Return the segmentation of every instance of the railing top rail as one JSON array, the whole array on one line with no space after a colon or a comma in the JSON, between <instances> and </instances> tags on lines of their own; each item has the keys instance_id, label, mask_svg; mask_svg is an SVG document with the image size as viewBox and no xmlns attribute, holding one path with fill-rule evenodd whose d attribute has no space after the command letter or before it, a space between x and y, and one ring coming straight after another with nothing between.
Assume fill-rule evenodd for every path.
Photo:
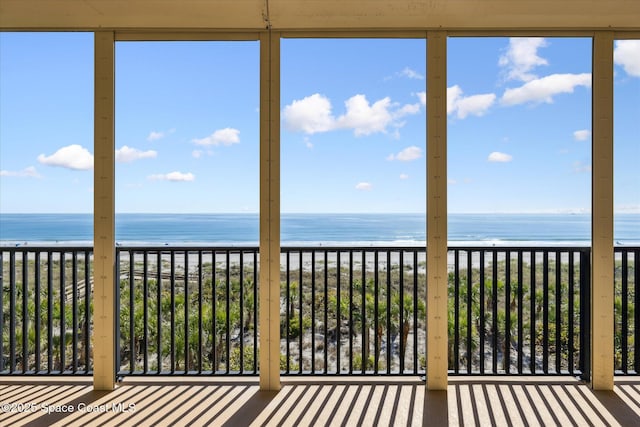
<instances>
[{"instance_id":1,"label":"railing top rail","mask_svg":"<svg viewBox=\"0 0 640 427\"><path fill-rule=\"evenodd\" d=\"M115 246L116 252L196 252L200 251L233 252L250 252L259 251L259 246L249 245L245 246L227 245L222 246L208 245L181 245L177 246L167 245L134 245L124 246ZM404 246L366 245L351 246L347 245L342 246L338 245L325 246L321 245L300 245L292 246L284 245L280 247L282 253L307 251L330 252L352 252L397 251L405 251L409 252L425 250L427 246L423 245ZM457 250L478 252L483 251L517 252L554 251L566 252L571 251L587 252L591 251L591 246L556 246L552 244L546 245L525 246L517 245L501 246L485 245L454 245L448 245L448 250ZM27 245L16 246L0 245L0 251L7 252L93 252L93 246L64 246L54 244L49 246L45 245L31 246ZM614 246L614 252L631 252L640 250L640 246Z\"/></svg>"},{"instance_id":2,"label":"railing top rail","mask_svg":"<svg viewBox=\"0 0 640 427\"><path fill-rule=\"evenodd\" d=\"M39 245L35 246L25 245L16 246L0 245L0 251L5 252L73 252L93 252L94 249L93 246L80 246L52 245L48 246L44 245Z\"/></svg>"},{"instance_id":3,"label":"railing top rail","mask_svg":"<svg viewBox=\"0 0 640 427\"><path fill-rule=\"evenodd\" d=\"M477 252L484 251L493 251L504 252L508 251L513 252L541 252L545 251L554 252L558 251L561 252L589 252L592 248L589 246L558 246L550 244L548 245L522 246L520 245L505 246L473 245L472 246L464 245L459 246L451 245L447 248L450 250L460 250Z\"/></svg>"},{"instance_id":4,"label":"railing top rail","mask_svg":"<svg viewBox=\"0 0 640 427\"><path fill-rule=\"evenodd\" d=\"M615 246L614 249L615 252L635 252L640 251L640 246Z\"/></svg>"},{"instance_id":5,"label":"railing top rail","mask_svg":"<svg viewBox=\"0 0 640 427\"><path fill-rule=\"evenodd\" d=\"M194 252L205 251L212 252L210 251L223 252L251 252L260 250L258 246L243 246L227 245L223 246L203 245L182 245L178 246L168 245L151 245L149 246L139 245L123 246L116 246L116 251L121 252Z\"/></svg>"}]
</instances>

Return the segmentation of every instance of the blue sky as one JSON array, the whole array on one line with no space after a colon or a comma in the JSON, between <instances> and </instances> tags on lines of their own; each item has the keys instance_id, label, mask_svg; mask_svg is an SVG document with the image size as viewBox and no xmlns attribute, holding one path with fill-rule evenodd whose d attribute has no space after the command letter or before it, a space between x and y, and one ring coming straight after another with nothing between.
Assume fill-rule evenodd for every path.
<instances>
[{"instance_id":1,"label":"blue sky","mask_svg":"<svg viewBox=\"0 0 640 427\"><path fill-rule=\"evenodd\" d=\"M426 68L426 41L405 39L283 39L281 47L281 200L282 212L423 212L425 208ZM591 39L582 38L450 38L448 56L448 183L450 212L584 212L591 208ZM259 203L259 42L119 42L116 47L116 206L117 212L258 212ZM31 34L0 33L0 212L92 212L93 200L93 37L86 33ZM640 41L617 41L615 59L615 211L640 213Z\"/></svg>"}]
</instances>

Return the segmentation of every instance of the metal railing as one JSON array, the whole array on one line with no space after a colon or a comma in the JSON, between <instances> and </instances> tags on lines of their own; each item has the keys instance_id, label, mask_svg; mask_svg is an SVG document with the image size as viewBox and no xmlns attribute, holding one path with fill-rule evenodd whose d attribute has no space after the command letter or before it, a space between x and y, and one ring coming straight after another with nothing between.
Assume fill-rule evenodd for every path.
<instances>
[{"instance_id":1,"label":"metal railing","mask_svg":"<svg viewBox=\"0 0 640 427\"><path fill-rule=\"evenodd\" d=\"M423 247L283 247L281 253L281 372L286 375L416 375L425 372L426 253ZM589 376L590 302L590 249L550 247L454 247L449 249L449 368L452 375L552 374ZM117 247L118 315L117 360L120 375L179 374L203 375L257 374L258 370L258 248L228 247ZM2 348L0 375L27 374L90 374L92 369L92 247L26 247L0 247L0 287ZM640 374L640 298L639 247L615 248L615 368L617 374Z\"/></svg>"},{"instance_id":2,"label":"metal railing","mask_svg":"<svg viewBox=\"0 0 640 427\"><path fill-rule=\"evenodd\" d=\"M640 374L640 271L638 267L640 263L640 248L615 247L615 263L614 320L614 346L615 356L614 360L616 372L620 374Z\"/></svg>"},{"instance_id":3,"label":"metal railing","mask_svg":"<svg viewBox=\"0 0 640 427\"><path fill-rule=\"evenodd\" d=\"M0 297L0 326L2 338L2 354L0 358L0 374L89 374L92 370L92 359L90 341L92 318L91 292L92 284L91 248L86 247L80 248L51 247L45 248L0 248L0 262L2 266L0 281L1 292Z\"/></svg>"},{"instance_id":4,"label":"metal railing","mask_svg":"<svg viewBox=\"0 0 640 427\"><path fill-rule=\"evenodd\" d=\"M285 338L281 367L283 374L366 374L406 374L415 375L424 372L426 301L426 256L424 248L286 248L282 248L281 305L281 336Z\"/></svg>"},{"instance_id":5,"label":"metal railing","mask_svg":"<svg viewBox=\"0 0 640 427\"><path fill-rule=\"evenodd\" d=\"M118 375L154 374L257 373L258 347L257 308L258 282L257 278L258 248L150 248L118 247L116 251L119 282L118 311L119 350L117 356Z\"/></svg>"},{"instance_id":6,"label":"metal railing","mask_svg":"<svg viewBox=\"0 0 640 427\"><path fill-rule=\"evenodd\" d=\"M453 374L580 374L588 378L589 324L590 248L545 248L521 247L503 248L453 248L453 267L449 275L449 366Z\"/></svg>"}]
</instances>

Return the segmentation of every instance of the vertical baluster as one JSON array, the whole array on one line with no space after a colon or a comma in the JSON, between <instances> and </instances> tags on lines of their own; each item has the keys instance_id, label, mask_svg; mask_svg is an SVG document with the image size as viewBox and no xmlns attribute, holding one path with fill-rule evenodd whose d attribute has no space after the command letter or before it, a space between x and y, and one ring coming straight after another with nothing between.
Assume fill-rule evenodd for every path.
<instances>
[{"instance_id":1,"label":"vertical baluster","mask_svg":"<svg viewBox=\"0 0 640 427\"><path fill-rule=\"evenodd\" d=\"M299 314L299 373L302 374L303 360L303 331L304 333L303 324L303 270L302 272L303 266L302 260L303 254L302 250L300 250L298 260L299 284L298 288L299 290L298 294L299 298L299 308L298 306Z\"/></svg>"},{"instance_id":2,"label":"vertical baluster","mask_svg":"<svg viewBox=\"0 0 640 427\"><path fill-rule=\"evenodd\" d=\"M561 252L556 250L556 260L555 265L556 269L555 290L555 306L556 314L555 335L556 341L555 345L556 349L555 353L556 369L557 374L561 374L562 350L562 323L561 300L562 296L561 279L562 281L561 273L562 267Z\"/></svg>"},{"instance_id":3,"label":"vertical baluster","mask_svg":"<svg viewBox=\"0 0 640 427\"><path fill-rule=\"evenodd\" d=\"M315 311L316 305L316 267L315 256L316 252L312 249L311 254L311 319L312 328L311 341L311 373L315 375L315 368L316 346L315 342L316 328L316 315Z\"/></svg>"},{"instance_id":4,"label":"vertical baluster","mask_svg":"<svg viewBox=\"0 0 640 427\"><path fill-rule=\"evenodd\" d=\"M362 249L361 256L361 274L362 286L361 293L362 291L361 300L361 325L362 347L361 345L362 358L361 367L362 373L366 373L368 366L368 362L369 340L367 339L369 330L368 323L366 316L366 267L367 269L366 260L366 252Z\"/></svg>"},{"instance_id":5,"label":"vertical baluster","mask_svg":"<svg viewBox=\"0 0 640 427\"><path fill-rule=\"evenodd\" d=\"M240 373L244 373L244 254L241 249L239 252L240 273L239 282L239 291L240 295L239 304L240 317L239 322L239 331L240 359L240 365L239 369Z\"/></svg>"},{"instance_id":6,"label":"vertical baluster","mask_svg":"<svg viewBox=\"0 0 640 427\"><path fill-rule=\"evenodd\" d=\"M286 275L285 307L286 341L286 374L290 374L290 322L291 318L290 307L290 297L291 299L290 291L291 287L290 276L290 251L286 251L286 263L285 267Z\"/></svg>"},{"instance_id":7,"label":"vertical baluster","mask_svg":"<svg viewBox=\"0 0 640 427\"><path fill-rule=\"evenodd\" d=\"M472 361L473 357L472 348L473 344L472 329L473 331L472 324L473 323L472 316L472 291L473 287L472 276L472 261L473 253L470 249L467 253L467 302L466 300L467 308L467 365L466 370L469 375L472 371Z\"/></svg>"},{"instance_id":8,"label":"vertical baluster","mask_svg":"<svg viewBox=\"0 0 640 427\"><path fill-rule=\"evenodd\" d=\"M485 326L485 308L486 304L485 295L485 250L480 250L479 255L479 304L480 302L479 311L479 328L478 332L479 338L479 359L480 367L479 365L480 374L485 374L485 333L486 335Z\"/></svg>"},{"instance_id":9,"label":"vertical baluster","mask_svg":"<svg viewBox=\"0 0 640 427\"><path fill-rule=\"evenodd\" d=\"M391 272L392 268L391 261L391 250L387 250L387 258L386 262L387 278L386 280L387 284L386 296L387 301L386 316L386 341L385 345L386 351L386 373L389 374L391 373L391 336L390 332L391 326L391 303L392 283Z\"/></svg>"},{"instance_id":10,"label":"vertical baluster","mask_svg":"<svg viewBox=\"0 0 640 427\"><path fill-rule=\"evenodd\" d=\"M40 279L41 271L41 251L35 252L34 269L34 283L35 291L34 289L35 305L34 317L35 329L35 346L34 350L35 356L35 368L34 366L35 373L39 373L41 366L41 353L40 349L41 343L41 288L41 277ZM0 293L4 292L2 285L0 282ZM0 297L0 308L2 308L2 302ZM2 331L1 326L0 331Z\"/></svg>"},{"instance_id":11,"label":"vertical baluster","mask_svg":"<svg viewBox=\"0 0 640 427\"><path fill-rule=\"evenodd\" d=\"M634 369L636 374L640 374L640 249L638 249L628 253L633 254L634 258L634 318Z\"/></svg>"},{"instance_id":12,"label":"vertical baluster","mask_svg":"<svg viewBox=\"0 0 640 427\"><path fill-rule=\"evenodd\" d=\"M454 249L454 254L454 356L453 361L454 365L453 367L454 373L459 374L460 348L459 325L460 305L459 297L460 299L459 284L460 284L459 259L460 253L458 249Z\"/></svg>"},{"instance_id":13,"label":"vertical baluster","mask_svg":"<svg viewBox=\"0 0 640 427\"><path fill-rule=\"evenodd\" d=\"M253 308L253 373L257 375L258 369L258 327L257 323L258 319L258 255L258 249L253 249L253 300L252 304Z\"/></svg>"},{"instance_id":14,"label":"vertical baluster","mask_svg":"<svg viewBox=\"0 0 640 427\"><path fill-rule=\"evenodd\" d=\"M230 314L230 295L231 291L230 276L230 251L226 250L226 271L225 275L226 285L226 341L225 345L226 367L225 372L228 374L230 370L230 346L231 342L230 319L229 312Z\"/></svg>"},{"instance_id":15,"label":"vertical baluster","mask_svg":"<svg viewBox=\"0 0 640 427\"><path fill-rule=\"evenodd\" d=\"M324 262L324 346L323 350L324 354L324 374L328 374L328 324L328 276L328 257L327 250L323 250Z\"/></svg>"},{"instance_id":16,"label":"vertical baluster","mask_svg":"<svg viewBox=\"0 0 640 427\"><path fill-rule=\"evenodd\" d=\"M77 257L77 251L74 250L72 257L72 371L75 375L78 367L77 358L77 344L78 326L77 313L78 309L77 298L78 283L77 270L78 266Z\"/></svg>"},{"instance_id":17,"label":"vertical baluster","mask_svg":"<svg viewBox=\"0 0 640 427\"><path fill-rule=\"evenodd\" d=\"M413 367L414 373L418 374L418 365L420 361L418 357L418 252L414 250L413 255Z\"/></svg>"},{"instance_id":18,"label":"vertical baluster","mask_svg":"<svg viewBox=\"0 0 640 427\"><path fill-rule=\"evenodd\" d=\"M65 307L66 287L65 289L66 281L66 277L65 273L66 267L65 252L63 251L60 255L60 317L60 371L61 373L65 371L66 357L66 334L65 313L66 309Z\"/></svg>"},{"instance_id":19,"label":"vertical baluster","mask_svg":"<svg viewBox=\"0 0 640 427\"><path fill-rule=\"evenodd\" d=\"M629 291L628 282L628 257L626 253L622 251L621 288L621 341L621 369L624 374L628 374L628 337L629 327L628 323L629 321L628 310L629 304L628 295Z\"/></svg>"},{"instance_id":20,"label":"vertical baluster","mask_svg":"<svg viewBox=\"0 0 640 427\"><path fill-rule=\"evenodd\" d=\"M198 277L197 281L198 293L198 343L198 373L202 375L203 365L203 294L203 252L200 248L198 251L198 266L197 271Z\"/></svg>"},{"instance_id":21,"label":"vertical baluster","mask_svg":"<svg viewBox=\"0 0 640 427\"><path fill-rule=\"evenodd\" d=\"M379 349L381 345L378 338L378 329L379 297L379 252L376 250L374 253L374 321L374 373L378 375Z\"/></svg>"},{"instance_id":22,"label":"vertical baluster","mask_svg":"<svg viewBox=\"0 0 640 427\"><path fill-rule=\"evenodd\" d=\"M503 362L505 373L510 373L510 366L511 362L510 358L511 340L511 253L508 249L505 254L505 326L504 339Z\"/></svg>"},{"instance_id":23,"label":"vertical baluster","mask_svg":"<svg viewBox=\"0 0 640 427\"><path fill-rule=\"evenodd\" d=\"M498 371L498 299L498 269L497 250L493 249L492 252L492 368L495 375Z\"/></svg>"},{"instance_id":24,"label":"vertical baluster","mask_svg":"<svg viewBox=\"0 0 640 427\"><path fill-rule=\"evenodd\" d=\"M175 284L176 279L175 274L175 251L171 249L170 254L170 372L171 374L175 373L176 368L175 339Z\"/></svg>"},{"instance_id":25,"label":"vertical baluster","mask_svg":"<svg viewBox=\"0 0 640 427\"><path fill-rule=\"evenodd\" d=\"M568 362L568 369L570 374L573 375L575 366L574 359L574 351L575 347L574 338L574 295L575 291L574 284L574 274L575 266L574 251L570 250L568 254L568 297L567 301L568 305L568 356L567 354Z\"/></svg>"},{"instance_id":26,"label":"vertical baluster","mask_svg":"<svg viewBox=\"0 0 640 427\"><path fill-rule=\"evenodd\" d=\"M405 251L401 249L399 252L399 322L399 370L399 374L404 374L404 360L405 356L404 347L405 342L404 337L404 265L404 255Z\"/></svg>"},{"instance_id":27,"label":"vertical baluster","mask_svg":"<svg viewBox=\"0 0 640 427\"><path fill-rule=\"evenodd\" d=\"M47 251L47 302L48 300L47 314L47 373L51 374L53 370L53 352L54 348L53 341L53 309L54 305L53 296L53 255L51 251ZM13 266L11 270L13 272Z\"/></svg>"},{"instance_id":28,"label":"vertical baluster","mask_svg":"<svg viewBox=\"0 0 640 427\"><path fill-rule=\"evenodd\" d=\"M129 252L130 257L129 274L129 332L130 364L130 374L135 373L135 362L136 358L135 343L135 314L134 310L135 296L135 258L136 254L133 250Z\"/></svg>"},{"instance_id":29,"label":"vertical baluster","mask_svg":"<svg viewBox=\"0 0 640 427\"><path fill-rule=\"evenodd\" d=\"M240 321L240 332L238 338L240 342L240 366L239 370L241 374L244 370L244 258L242 250L239 251L240 261L240 275L239 279L240 283ZM227 311L227 317L229 314Z\"/></svg>"},{"instance_id":30,"label":"vertical baluster","mask_svg":"<svg viewBox=\"0 0 640 427\"><path fill-rule=\"evenodd\" d=\"M149 341L148 324L148 301L149 297L148 290L148 271L149 267L148 258L148 250L145 249L143 252L143 290L142 294L143 314L143 340L144 350L142 354L143 358L143 373L146 374L148 373L148 345Z\"/></svg>"},{"instance_id":31,"label":"vertical baluster","mask_svg":"<svg viewBox=\"0 0 640 427\"><path fill-rule=\"evenodd\" d=\"M354 266L353 257L353 249L348 252L349 256L349 299L349 314L348 312L349 320L349 360L348 373L351 374L353 373L353 335L354 330L353 317L353 264Z\"/></svg>"},{"instance_id":32,"label":"vertical baluster","mask_svg":"<svg viewBox=\"0 0 640 427\"><path fill-rule=\"evenodd\" d=\"M523 373L523 323L523 295L524 291L523 276L523 251L519 249L517 257L517 267L518 271L517 273L518 289L517 293L518 297L518 315L517 338L518 342L517 347L517 365L518 375Z\"/></svg>"},{"instance_id":33,"label":"vertical baluster","mask_svg":"<svg viewBox=\"0 0 640 427\"><path fill-rule=\"evenodd\" d=\"M189 290L189 258L190 252L186 249L184 252L184 290L184 337L184 373L187 374L190 370L190 350L189 346L190 336L189 320L190 316L189 309L189 301L190 297Z\"/></svg>"},{"instance_id":34,"label":"vertical baluster","mask_svg":"<svg viewBox=\"0 0 640 427\"><path fill-rule=\"evenodd\" d=\"M212 332L212 357L213 361L212 365L212 373L215 374L219 366L217 358L217 345L216 341L217 337L217 297L216 292L217 288L217 284L216 280L217 276L217 265L216 261L217 253L214 249L212 252Z\"/></svg>"},{"instance_id":35,"label":"vertical baluster","mask_svg":"<svg viewBox=\"0 0 640 427\"><path fill-rule=\"evenodd\" d=\"M22 341L21 345L22 349L22 374L26 373L28 370L28 364L29 354L28 349L29 319L28 306L29 286L28 265L29 251L24 251L22 259L22 332Z\"/></svg>"},{"instance_id":36,"label":"vertical baluster","mask_svg":"<svg viewBox=\"0 0 640 427\"><path fill-rule=\"evenodd\" d=\"M156 259L157 287L156 303L157 309L157 344L156 342L157 350L157 373L159 374L163 371L162 362L162 335L163 337L162 330L162 252L158 250Z\"/></svg>"},{"instance_id":37,"label":"vertical baluster","mask_svg":"<svg viewBox=\"0 0 640 427\"><path fill-rule=\"evenodd\" d=\"M536 370L536 297L536 259L537 253L532 250L530 255L531 259L530 264L530 368L531 374L534 374Z\"/></svg>"},{"instance_id":38,"label":"vertical baluster","mask_svg":"<svg viewBox=\"0 0 640 427\"><path fill-rule=\"evenodd\" d=\"M548 367L549 337L549 330L548 326L549 316L549 264L548 257L549 253L546 249L543 254L543 373L548 374Z\"/></svg>"},{"instance_id":39,"label":"vertical baluster","mask_svg":"<svg viewBox=\"0 0 640 427\"><path fill-rule=\"evenodd\" d=\"M340 352L341 348L341 309L340 302L341 274L341 253L339 249L336 252L336 311L337 309L336 318L336 372L338 375L341 371L341 356Z\"/></svg>"},{"instance_id":40,"label":"vertical baluster","mask_svg":"<svg viewBox=\"0 0 640 427\"><path fill-rule=\"evenodd\" d=\"M84 304L85 304L84 329L83 335L84 339L82 344L84 349L85 363L85 374L92 370L90 356L91 350L91 341L89 324L91 324L91 304L92 298L91 294L92 290L91 282L92 272L92 264L91 259L92 252L86 251L84 252L85 266L85 276L84 283L85 281ZM116 327L116 333L119 334L119 329ZM119 313L119 309L116 308L116 313ZM116 265L118 264L118 260L116 256ZM117 277L116 275L116 280L120 280ZM118 304L117 299L115 304Z\"/></svg>"},{"instance_id":41,"label":"vertical baluster","mask_svg":"<svg viewBox=\"0 0 640 427\"><path fill-rule=\"evenodd\" d=\"M121 336L122 338L121 329L121 292L120 288L121 282L121 262L122 252L119 248L115 248L115 276L114 280L116 281L115 292L115 313L120 314L115 316L115 329L116 333L114 338L115 342L115 362L117 375L121 374L121 351L122 347Z\"/></svg>"},{"instance_id":42,"label":"vertical baluster","mask_svg":"<svg viewBox=\"0 0 640 427\"><path fill-rule=\"evenodd\" d=\"M10 269L9 302L9 356L8 354L9 362L9 373L14 373L16 369L16 338L15 334L16 328L16 276L16 252L12 251L10 253ZM23 265L24 263L24 255L23 257Z\"/></svg>"}]
</instances>

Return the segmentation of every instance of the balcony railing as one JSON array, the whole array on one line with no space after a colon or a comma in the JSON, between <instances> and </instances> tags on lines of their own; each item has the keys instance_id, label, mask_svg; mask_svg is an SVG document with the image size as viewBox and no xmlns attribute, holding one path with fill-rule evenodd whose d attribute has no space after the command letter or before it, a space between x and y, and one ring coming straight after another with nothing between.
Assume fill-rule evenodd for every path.
<instances>
[{"instance_id":1,"label":"balcony railing","mask_svg":"<svg viewBox=\"0 0 640 427\"><path fill-rule=\"evenodd\" d=\"M426 253L423 247L283 247L281 253L281 372L286 375L418 375L425 372ZM120 375L215 375L256 374L258 370L258 279L259 255L257 247L162 247L116 247L118 287L117 361ZM548 374L589 376L590 298L590 248L569 247L452 247L449 252L449 368L452 375ZM0 375L90 374L92 370L92 247L22 247L0 247L2 352ZM615 252L615 364L616 374L640 374L640 336L639 247L616 247Z\"/></svg>"},{"instance_id":2,"label":"balcony railing","mask_svg":"<svg viewBox=\"0 0 640 427\"><path fill-rule=\"evenodd\" d=\"M615 354L614 360L616 372L622 374L640 374L640 269L640 248L615 247L615 265L614 320L615 340L614 344Z\"/></svg>"},{"instance_id":3,"label":"balcony railing","mask_svg":"<svg viewBox=\"0 0 640 427\"><path fill-rule=\"evenodd\" d=\"M2 310L0 317L0 328L2 332L2 356L0 360L0 374L90 374L92 369L92 358L90 341L92 326L92 308L90 295L92 289L91 258L92 248L65 248L60 246L45 248L0 248L0 260L2 264L0 303Z\"/></svg>"},{"instance_id":4,"label":"balcony railing","mask_svg":"<svg viewBox=\"0 0 640 427\"><path fill-rule=\"evenodd\" d=\"M164 373L173 374L202 374L257 373L258 329L257 324L258 274L258 248L212 248L208 249L188 248L130 248L118 247L117 252L117 275L120 279L119 294L119 341L118 364L121 375Z\"/></svg>"}]
</instances>

